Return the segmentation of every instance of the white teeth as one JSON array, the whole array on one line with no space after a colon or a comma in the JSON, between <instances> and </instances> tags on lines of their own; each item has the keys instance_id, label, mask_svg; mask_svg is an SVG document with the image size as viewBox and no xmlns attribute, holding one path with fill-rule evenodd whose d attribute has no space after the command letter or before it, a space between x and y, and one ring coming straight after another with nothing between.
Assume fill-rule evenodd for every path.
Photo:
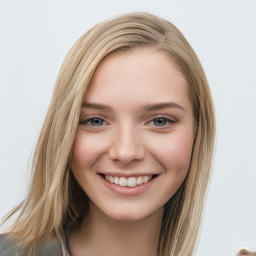
<instances>
[{"instance_id":1,"label":"white teeth","mask_svg":"<svg viewBox=\"0 0 256 256\"><path fill-rule=\"evenodd\" d=\"M129 177L128 180L128 187L133 187L137 186L137 181L136 177Z\"/></svg>"},{"instance_id":2,"label":"white teeth","mask_svg":"<svg viewBox=\"0 0 256 256\"><path fill-rule=\"evenodd\" d=\"M143 183L147 183L148 181L148 176L143 176L142 181Z\"/></svg>"},{"instance_id":3,"label":"white teeth","mask_svg":"<svg viewBox=\"0 0 256 256\"><path fill-rule=\"evenodd\" d=\"M114 178L114 182L117 186L119 183L119 178L117 177Z\"/></svg>"},{"instance_id":4,"label":"white teeth","mask_svg":"<svg viewBox=\"0 0 256 256\"><path fill-rule=\"evenodd\" d=\"M152 175L149 175L134 177L125 178L127 177L120 177L105 175L105 179L111 183L114 184L124 187L135 187L139 185L144 184L148 182L152 179Z\"/></svg>"},{"instance_id":5,"label":"white teeth","mask_svg":"<svg viewBox=\"0 0 256 256\"><path fill-rule=\"evenodd\" d=\"M141 185L143 183L142 180L142 176L138 176L140 177L137 177L137 185Z\"/></svg>"},{"instance_id":6,"label":"white teeth","mask_svg":"<svg viewBox=\"0 0 256 256\"><path fill-rule=\"evenodd\" d=\"M126 178L122 177L119 179L119 185L125 187L123 186L127 186L128 182L128 180Z\"/></svg>"}]
</instances>

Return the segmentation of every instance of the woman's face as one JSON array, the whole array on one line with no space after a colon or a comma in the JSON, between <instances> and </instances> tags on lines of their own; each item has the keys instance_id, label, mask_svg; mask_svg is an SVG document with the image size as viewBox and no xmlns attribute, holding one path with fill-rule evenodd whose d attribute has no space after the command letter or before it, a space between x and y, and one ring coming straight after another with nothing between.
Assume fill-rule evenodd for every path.
<instances>
[{"instance_id":1,"label":"woman's face","mask_svg":"<svg viewBox=\"0 0 256 256\"><path fill-rule=\"evenodd\" d=\"M71 165L74 176L92 202L92 207L96 207L105 214L113 219L121 221L138 221L146 218L157 212L162 211L165 204L175 193L185 179L189 166L194 136L193 115L192 108L188 93L188 84L171 59L161 52L151 49L138 49L130 52L109 56L100 64L95 73L81 109L80 121L75 140Z\"/></svg>"}]
</instances>

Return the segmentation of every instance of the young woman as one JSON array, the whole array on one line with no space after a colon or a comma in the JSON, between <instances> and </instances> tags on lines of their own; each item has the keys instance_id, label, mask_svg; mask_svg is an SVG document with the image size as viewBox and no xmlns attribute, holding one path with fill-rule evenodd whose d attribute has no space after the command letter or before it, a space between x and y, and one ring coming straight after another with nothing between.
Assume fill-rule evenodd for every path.
<instances>
[{"instance_id":1,"label":"young woman","mask_svg":"<svg viewBox=\"0 0 256 256\"><path fill-rule=\"evenodd\" d=\"M42 129L34 155L31 183L26 199L8 215L7 219L17 213L18 217L7 233L0 238L0 255L31 255L110 256L149 256L192 255L197 240L207 186L209 180L214 143L215 125L213 105L205 74L196 55L180 31L167 21L146 13L133 13L106 21L97 25L80 38L70 51L59 74L51 104Z\"/></svg>"}]
</instances>

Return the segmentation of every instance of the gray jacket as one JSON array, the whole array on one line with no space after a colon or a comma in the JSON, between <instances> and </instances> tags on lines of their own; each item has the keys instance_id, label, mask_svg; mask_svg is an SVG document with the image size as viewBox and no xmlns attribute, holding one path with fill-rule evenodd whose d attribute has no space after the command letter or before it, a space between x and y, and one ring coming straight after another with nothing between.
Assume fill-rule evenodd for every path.
<instances>
[{"instance_id":1,"label":"gray jacket","mask_svg":"<svg viewBox=\"0 0 256 256\"><path fill-rule=\"evenodd\" d=\"M56 239L52 239L45 242L40 245L33 256L63 256L62 250L60 242ZM0 235L0 256L25 256L26 254L27 253L20 254L16 245L13 241L13 240L4 235Z\"/></svg>"}]
</instances>

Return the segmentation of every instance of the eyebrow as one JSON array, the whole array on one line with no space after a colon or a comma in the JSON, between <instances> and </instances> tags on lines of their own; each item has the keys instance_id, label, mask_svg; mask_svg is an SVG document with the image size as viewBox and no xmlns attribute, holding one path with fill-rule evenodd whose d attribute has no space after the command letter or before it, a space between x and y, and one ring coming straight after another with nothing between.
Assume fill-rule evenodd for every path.
<instances>
[{"instance_id":1,"label":"eyebrow","mask_svg":"<svg viewBox=\"0 0 256 256\"><path fill-rule=\"evenodd\" d=\"M82 104L82 108L97 109L107 111L111 111L112 109L112 108L106 105L103 105L95 103L89 103L85 102Z\"/></svg>"},{"instance_id":2,"label":"eyebrow","mask_svg":"<svg viewBox=\"0 0 256 256\"><path fill-rule=\"evenodd\" d=\"M164 102L162 103L145 104L147 105L143 106L143 110L146 111L152 111L161 109L172 108L176 108L186 112L185 108L178 104L173 102Z\"/></svg>"},{"instance_id":3,"label":"eyebrow","mask_svg":"<svg viewBox=\"0 0 256 256\"><path fill-rule=\"evenodd\" d=\"M186 109L180 105L174 102L162 102L160 103L154 103L146 104L140 107L139 107L138 111L144 111L144 112L157 110L169 108L174 108L179 109L185 112L186 112ZM82 108L97 109L105 111L111 111L113 110L112 107L111 107L107 105L103 105L96 103L91 103L85 102L82 104Z\"/></svg>"}]
</instances>

